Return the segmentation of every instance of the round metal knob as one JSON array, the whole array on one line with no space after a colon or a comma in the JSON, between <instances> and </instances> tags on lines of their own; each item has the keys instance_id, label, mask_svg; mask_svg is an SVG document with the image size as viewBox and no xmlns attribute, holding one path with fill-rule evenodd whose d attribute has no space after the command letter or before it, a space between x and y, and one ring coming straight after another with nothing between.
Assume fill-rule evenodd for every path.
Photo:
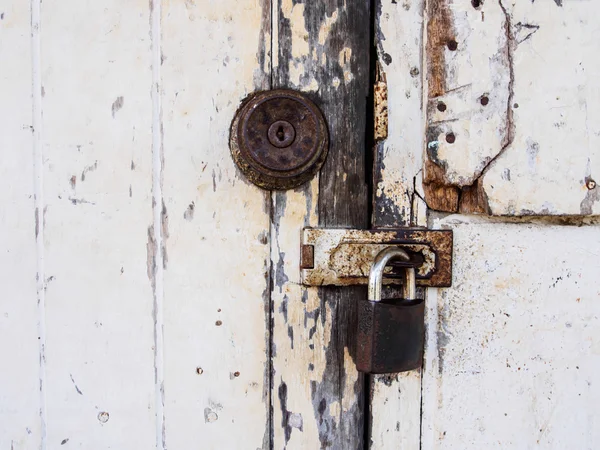
<instances>
[{"instance_id":1,"label":"round metal knob","mask_svg":"<svg viewBox=\"0 0 600 450\"><path fill-rule=\"evenodd\" d=\"M255 93L243 102L232 123L230 135L230 144L233 160L248 179L255 184L265 189L284 190L296 187L308 181L319 171L325 160L328 149L328 130L322 114L315 104L304 95L292 90L281 89Z\"/></svg>"}]
</instances>

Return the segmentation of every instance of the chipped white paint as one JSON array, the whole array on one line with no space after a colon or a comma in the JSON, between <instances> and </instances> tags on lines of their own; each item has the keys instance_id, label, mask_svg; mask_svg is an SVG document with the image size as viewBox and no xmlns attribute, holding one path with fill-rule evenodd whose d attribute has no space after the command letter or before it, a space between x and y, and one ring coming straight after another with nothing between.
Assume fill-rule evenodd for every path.
<instances>
[{"instance_id":1,"label":"chipped white paint","mask_svg":"<svg viewBox=\"0 0 600 450\"><path fill-rule=\"evenodd\" d=\"M594 263L600 253L598 224L582 227L556 226L540 221L536 223L503 223L461 216L451 216L433 221L435 228L453 228L455 238L455 262L454 285L450 289L430 290L428 326L429 331L423 397L423 448L434 449L458 448L465 449L498 448L508 449L537 448L557 449L570 448L598 448L600 441L598 404L600 397L597 376L600 366L598 333L600 312L600 293L597 283L598 264Z\"/></svg>"},{"instance_id":2,"label":"chipped white paint","mask_svg":"<svg viewBox=\"0 0 600 450\"><path fill-rule=\"evenodd\" d=\"M487 1L478 9L474 8L470 1L456 2L447 2L455 32L456 49L444 48L446 92L441 97L429 98L428 111L428 152L433 160L446 168L446 183L462 187L471 185L490 161L499 153L507 142L510 128L507 115L511 79L509 42L506 30L506 15L498 0ZM447 142L446 135L453 132L456 140L452 143ZM483 97L488 99L487 105L480 104Z\"/></svg>"},{"instance_id":3,"label":"chipped white paint","mask_svg":"<svg viewBox=\"0 0 600 450\"><path fill-rule=\"evenodd\" d=\"M311 55L309 43L309 34L305 20L305 5L302 3L294 3L293 0L282 0L280 8L276 7L273 8L273 24L279 24L279 14L288 21L291 33L291 38L288 44L289 48L283 49L290 53L290 61L289 70L290 82L292 86L301 87L306 91L318 91L318 84L313 74L306 66L306 59L311 59L317 64L318 58L314 51ZM278 54L279 47L277 42L273 42L272 54ZM324 40L329 29L325 28L320 31L320 39L322 32ZM279 28L274 29L274 36L279 36ZM333 21L330 19L326 19L326 23L330 26ZM275 66L278 61L274 61Z\"/></svg>"},{"instance_id":4,"label":"chipped white paint","mask_svg":"<svg viewBox=\"0 0 600 450\"><path fill-rule=\"evenodd\" d=\"M268 296L269 218L267 194L239 180L230 158L227 139L230 120L239 101L250 92L267 86L269 62L265 45L270 42L269 18L255 1L222 3L206 8L192 2L95 2L37 0L30 3L11 1L0 8L0 58L11 70L0 71L1 162L0 199L5 208L0 220L0 273L3 295L0 300L0 350L6 364L0 375L0 447L10 449L44 449L61 447L189 449L191 441L203 448L269 448ZM227 255L238 255L234 263Z\"/></svg>"},{"instance_id":5,"label":"chipped white paint","mask_svg":"<svg viewBox=\"0 0 600 450\"><path fill-rule=\"evenodd\" d=\"M304 226L318 226L318 211L319 176L294 191L274 192L271 197L272 216L271 237L272 291L272 403L273 449L295 449L324 448L343 444L331 443L343 441L340 437L351 433L343 430L345 420L357 410L360 399L355 392L355 384L359 377L351 357L346 350L342 361L337 361L338 356L330 354L337 337L333 331L340 312L336 303L323 301L316 287L305 287L301 285L299 265L301 231ZM289 82L286 87L306 91L329 90L331 86L320 86L315 78L322 65L333 64L345 71L345 78L350 79L351 49L347 48L327 61L326 46L340 17L347 13L344 6L326 15L317 33L309 33L305 17L305 4L284 0L281 5L273 7L273 54L288 53L283 61L274 60L274 75L285 69L277 64L289 64ZM280 36L280 13L282 18L289 20L291 35L291 48L283 48ZM332 364L337 364L345 370L345 376L340 386L328 377ZM345 80L337 78L331 80L332 86L337 89ZM349 445L359 445L354 439ZM311 46L305 47L311 38Z\"/></svg>"},{"instance_id":6,"label":"chipped white paint","mask_svg":"<svg viewBox=\"0 0 600 450\"><path fill-rule=\"evenodd\" d=\"M44 433L42 399L40 392L40 379L44 375L39 369L41 363L38 336L38 322L41 318L36 301L36 273L38 269L36 246L36 226L37 222L34 174L32 82L32 46L30 10L29 2L12 0L3 3L0 13L0 61L6 62L0 73L0 159L0 204L4 206L0 221L0 282L3 291L0 297L0 352L3 362L0 372L0 448L19 450L37 449Z\"/></svg>"},{"instance_id":7,"label":"chipped white paint","mask_svg":"<svg viewBox=\"0 0 600 450\"><path fill-rule=\"evenodd\" d=\"M387 83L388 131L386 139L378 144L377 153L379 160L375 174L375 191L373 220L375 226L388 226L425 225L427 211L422 200L421 184L423 160L421 151L424 131L422 80L422 34L424 1L418 0L411 2L381 2L379 15L377 19L377 40L378 58ZM416 450L420 448L421 371L413 371L395 376L374 376L371 383L370 428L370 449L401 448L405 450Z\"/></svg>"},{"instance_id":8,"label":"chipped white paint","mask_svg":"<svg viewBox=\"0 0 600 450\"><path fill-rule=\"evenodd\" d=\"M300 256L300 229L305 223L317 225L318 221L317 212L318 176L302 189L272 195L273 221L271 231L271 257L273 268L272 300L273 304L273 347L272 351L273 377L272 403L273 407L273 448L304 449L319 446L319 424L316 418L316 409L312 399L312 385L322 383L326 365L325 354L331 338L332 310L322 307L316 288L301 287L298 263ZM290 419L293 415L302 417L302 428L291 427ZM331 417L339 417L339 405L337 410L329 410ZM284 415L289 415L286 430Z\"/></svg>"},{"instance_id":9,"label":"chipped white paint","mask_svg":"<svg viewBox=\"0 0 600 450\"><path fill-rule=\"evenodd\" d=\"M419 0L411 3L401 3L382 2L378 20L378 32L377 36L378 58L387 83L388 138L378 145L377 154L380 162L374 175L376 183L375 190L374 217L388 215L387 220L396 221L398 225L421 225L425 223L426 210L420 198L415 192L419 193L423 167L422 148L424 125L422 103L422 52L423 2Z\"/></svg>"},{"instance_id":10,"label":"chipped white paint","mask_svg":"<svg viewBox=\"0 0 600 450\"><path fill-rule=\"evenodd\" d=\"M47 440L41 447L56 448L66 441L70 446L103 448L124 446L130 448L155 446L154 372L152 292L146 269L147 228L152 222L151 85L150 12L148 3L57 1L47 0L41 6L41 72L43 121L41 131L43 162L43 251L45 291Z\"/></svg>"},{"instance_id":11,"label":"chipped white paint","mask_svg":"<svg viewBox=\"0 0 600 450\"><path fill-rule=\"evenodd\" d=\"M326 15L324 23L321 26L318 37L320 45L325 45L327 37L328 37L331 31L331 28L337 20L338 16L338 12L339 11L335 10L330 17Z\"/></svg>"},{"instance_id":12,"label":"chipped white paint","mask_svg":"<svg viewBox=\"0 0 600 450\"><path fill-rule=\"evenodd\" d=\"M587 215L600 213L600 190L590 190L588 180L600 177L600 92L597 87L596 74L600 73L600 31L594 19L600 9L599 4L582 1L564 1L561 8L554 4L519 2L510 10L514 40L514 88L513 107L515 134L513 143L490 169L483 182L493 214L576 214Z\"/></svg>"},{"instance_id":13,"label":"chipped white paint","mask_svg":"<svg viewBox=\"0 0 600 450\"><path fill-rule=\"evenodd\" d=\"M485 1L477 9L469 2L447 1L441 3L447 4L457 43L456 51L444 49L446 94L428 100L428 152L431 159L445 169L445 183L461 187L470 185L481 176L480 188L487 199L490 213L496 215L587 215L600 213L600 192L590 187L600 171L600 94L596 85L595 74L599 73L600 32L593 19L600 8L594 2L578 1L509 2L501 0ZM453 143L446 141L450 132L456 137Z\"/></svg>"},{"instance_id":14,"label":"chipped white paint","mask_svg":"<svg viewBox=\"0 0 600 450\"><path fill-rule=\"evenodd\" d=\"M162 223L165 251L164 272L164 374L166 446L171 450L198 448L269 448L269 413L270 407L268 347L269 337L269 194L246 182L238 172L230 156L228 142L230 122L241 100L253 90L268 88L268 75L260 70L270 65L268 59L270 5L250 0L230 0L216 3L167 1L163 4L161 25L163 62L161 66L163 143L164 147L162 182L164 209Z\"/></svg>"},{"instance_id":15,"label":"chipped white paint","mask_svg":"<svg viewBox=\"0 0 600 450\"><path fill-rule=\"evenodd\" d=\"M343 355L344 377L335 401L320 404L334 389L327 384L328 350L337 337L331 328L340 311L320 300L317 288L301 286L298 266L301 228L317 225L318 178L293 192L267 194L241 180L230 159L227 141L230 120L241 99L254 90L269 88L271 35L278 36L279 16L290 21L290 87L316 92L350 82L357 49L343 48L329 60L322 51L345 12L342 8L326 16L318 30L307 31L305 5L284 0L280 9L256 0L211 2L160 0L123 2L35 0L30 3L8 0L0 11L0 60L11 62L0 73L0 153L0 203L6 207L0 218L0 349L6 363L0 374L0 447L9 449L86 448L318 448L340 429L342 417L357 409L356 374L348 348ZM422 448L564 448L571 445L590 449L600 446L595 407L600 397L593 378L598 370L598 290L595 284L598 226L561 227L544 223L503 223L452 216L434 224L455 229L455 287L429 292L423 404L420 372L372 378L370 448L419 448L421 406L423 410ZM447 182L465 186L481 175L492 214L598 214L598 94L593 77L600 69L596 56L599 39L592 2L510 2L489 0L476 10L467 2L451 4L458 48L446 52L448 93L428 101L429 128L438 127L436 157L448 165ZM383 2L378 19L378 55L388 83L389 134L378 146L375 225L425 225L421 175L424 129L421 55L422 1ZM334 63L342 70L329 86L318 86L314 68ZM278 39L273 40L273 65L278 65ZM451 147L444 138L450 130L457 139Z\"/></svg>"}]
</instances>

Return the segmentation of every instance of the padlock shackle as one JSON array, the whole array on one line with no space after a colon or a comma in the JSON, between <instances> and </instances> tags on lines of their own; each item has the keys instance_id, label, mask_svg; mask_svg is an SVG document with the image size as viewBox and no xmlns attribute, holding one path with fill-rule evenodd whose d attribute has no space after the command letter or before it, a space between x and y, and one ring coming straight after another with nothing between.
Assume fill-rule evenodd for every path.
<instances>
[{"instance_id":1,"label":"padlock shackle","mask_svg":"<svg viewBox=\"0 0 600 450\"><path fill-rule=\"evenodd\" d=\"M370 270L368 288L368 299L371 301L380 301L381 297L382 285L385 268L391 260L398 259L406 261L410 261L410 257L408 253L400 248L396 247L387 247L376 256ZM403 286L403 295L405 299L414 299L416 296L416 276L415 269L409 267L405 269L405 278Z\"/></svg>"}]
</instances>

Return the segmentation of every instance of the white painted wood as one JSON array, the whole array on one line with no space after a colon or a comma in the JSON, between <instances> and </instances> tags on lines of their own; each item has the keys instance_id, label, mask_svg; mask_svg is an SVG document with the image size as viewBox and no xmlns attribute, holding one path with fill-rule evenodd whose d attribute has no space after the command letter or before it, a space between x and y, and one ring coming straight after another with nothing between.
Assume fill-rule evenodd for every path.
<instances>
[{"instance_id":1,"label":"white painted wood","mask_svg":"<svg viewBox=\"0 0 600 450\"><path fill-rule=\"evenodd\" d=\"M407 0L400 2L381 2L376 20L377 26L377 51L379 64L387 82L388 110L388 136L377 147L376 184L374 188L375 196L373 217L378 227L390 224L399 226L422 225L426 222L426 209L421 199L414 192L421 193L423 158L422 152L424 127L423 104L422 32L424 3L422 0L412 1Z\"/></svg>"},{"instance_id":2,"label":"white painted wood","mask_svg":"<svg viewBox=\"0 0 600 450\"><path fill-rule=\"evenodd\" d=\"M332 426L340 428L342 410L350 408L356 399L351 390L355 373L348 376L348 385L342 388L348 395L348 404L342 405L337 401L323 404L321 413L318 412L320 399L315 401L316 394L321 398L327 396L327 382L324 378L327 362L326 352L332 338L334 311L322 303L316 287L302 287L299 268L301 229L305 226L318 226L318 207L319 175L307 184L293 191L272 193L271 260L273 274L271 290L272 306L272 403L273 449L291 449L322 448L322 439L327 440ZM311 92L318 90L318 85L308 66L306 60L311 58L308 42L309 34L304 17L305 4L283 1L280 8L274 8L272 20L273 26L273 56L280 53L279 28L280 14L291 23L291 55L293 62L290 66L290 88ZM323 45L330 32L330 26L320 32L320 41ZM338 14L333 14L326 21L331 26ZM273 59L275 71L279 63L278 59ZM309 73L309 77L301 77L305 70Z\"/></svg>"},{"instance_id":3,"label":"white painted wood","mask_svg":"<svg viewBox=\"0 0 600 450\"><path fill-rule=\"evenodd\" d=\"M424 123L422 81L422 35L424 1L381 2L377 20L378 59L386 78L388 94L388 137L378 145L377 152L379 159L376 166L376 180L373 221L375 226L390 226L425 225L427 210L423 202L421 185L423 160L422 153ZM395 375L376 375L371 378L370 431L370 449L400 448L407 450L420 448L421 378L421 370Z\"/></svg>"},{"instance_id":4,"label":"white painted wood","mask_svg":"<svg viewBox=\"0 0 600 450\"><path fill-rule=\"evenodd\" d=\"M470 1L458 2L443 0L436 3L444 4L453 26L453 37L458 47L454 50L444 47L445 93L429 100L428 117L427 150L432 160L445 167L445 180L449 184L461 187L471 185L480 175L490 161L500 153L508 140L511 129L507 115L511 84L512 47L507 37L507 18L501 1L488 1L476 10ZM457 140L450 144L445 137L452 132ZM489 103L483 107L480 99L485 96Z\"/></svg>"},{"instance_id":5,"label":"white painted wood","mask_svg":"<svg viewBox=\"0 0 600 450\"><path fill-rule=\"evenodd\" d=\"M269 345L269 194L248 183L236 169L229 152L229 126L240 101L254 90L268 88L269 60L263 49L270 41L269 2L227 0L218 2L163 2L160 27L162 64L160 70L161 113L159 129L164 130L161 179L162 196L157 207L160 211L164 258L157 264L164 267L164 380L166 446L171 450L186 449L269 448L270 438Z\"/></svg>"},{"instance_id":6,"label":"white painted wood","mask_svg":"<svg viewBox=\"0 0 600 450\"><path fill-rule=\"evenodd\" d=\"M454 284L452 288L429 292L437 304L429 303L433 311L428 320L429 338L424 379L423 436L422 446L429 449L534 448L558 449L571 448L593 449L600 445L597 374L600 367L598 332L600 311L597 281L598 264L594 262L600 252L598 241L598 225L576 227L524 222L504 223L455 215L434 220L435 228L453 228L455 237Z\"/></svg>"},{"instance_id":7,"label":"white painted wood","mask_svg":"<svg viewBox=\"0 0 600 450\"><path fill-rule=\"evenodd\" d=\"M273 194L273 212L271 258L273 266L273 282L271 295L273 304L273 341L272 356L273 378L272 398L273 408L273 449L285 449L321 448L320 435L327 435L316 417L318 405L314 405L313 392L323 381L323 376L326 366L326 350L330 342L333 316L332 311L322 305L315 287L303 287L300 283L300 271L297 263L300 259L300 231L303 224L318 225L317 198L319 184L317 176L302 189L291 192ZM323 415L338 424L342 405L336 404L327 405Z\"/></svg>"},{"instance_id":8,"label":"white painted wood","mask_svg":"<svg viewBox=\"0 0 600 450\"><path fill-rule=\"evenodd\" d=\"M40 355L38 335L38 324L40 317L36 300L36 276L37 268L35 199L34 176L32 80L32 61L31 12L29 3L16 0L3 3L0 9L0 61L8 62L0 72L0 203L2 210L0 217L0 284L2 291L0 298L0 357L3 362L0 372L0 448L17 450L38 449L43 435L40 387Z\"/></svg>"},{"instance_id":9,"label":"white painted wood","mask_svg":"<svg viewBox=\"0 0 600 450\"><path fill-rule=\"evenodd\" d=\"M561 6L548 2L517 2L510 11L514 44L514 88L513 107L515 135L513 143L490 169L484 180L484 188L489 198L490 207L494 214L506 214L587 215L600 213L600 188L590 189L592 180L600 178L600 95L596 76L600 71L600 32L594 19L600 10L600 5L594 2L578 1L563 1Z\"/></svg>"},{"instance_id":10,"label":"white painted wood","mask_svg":"<svg viewBox=\"0 0 600 450\"><path fill-rule=\"evenodd\" d=\"M147 267L147 229L152 223L151 72L150 12L148 2L123 2L108 0L103 2L45 0L41 8L41 68L43 127L41 134L44 168L43 245L46 314L47 440L41 448L58 448L62 445L85 448L155 448L155 408L153 295Z\"/></svg>"},{"instance_id":11,"label":"white painted wood","mask_svg":"<svg viewBox=\"0 0 600 450\"><path fill-rule=\"evenodd\" d=\"M317 176L308 183L292 191L272 193L271 261L272 267L272 377L273 449L362 448L362 376L357 371L346 342L347 312L351 306L344 304L346 299L327 294L315 287L300 286L300 241L302 227L319 225L319 188L325 183ZM352 3L318 2L283 0L273 3L273 87L286 87L309 93L317 99L327 119L332 118L331 111L343 109L339 101L351 103L351 94L339 94L353 92L352 81L356 74L357 49L349 46L357 33L354 12L363 10ZM328 163L331 164L332 154L346 141L333 128L330 120L330 150ZM323 67L332 67L330 72L322 74ZM330 176L331 189L335 189L334 177Z\"/></svg>"},{"instance_id":12,"label":"white painted wood","mask_svg":"<svg viewBox=\"0 0 600 450\"><path fill-rule=\"evenodd\" d=\"M594 77L600 70L597 54L600 50L600 33L593 18L600 8L597 3L585 1L542 1L532 2L484 1L475 9L470 2L435 0L450 22L446 27L457 42L456 51L443 50L444 68L438 72L445 83L445 92L429 99L427 151L431 160L441 168L444 184L461 188L479 183L478 194L483 211L495 215L587 215L600 213L599 193L594 179L600 170L599 139L600 94ZM447 140L449 133L455 136L454 143ZM483 96L490 101L486 104L480 103ZM483 212L467 207L468 212ZM439 111L440 102L447 108Z\"/></svg>"}]
</instances>

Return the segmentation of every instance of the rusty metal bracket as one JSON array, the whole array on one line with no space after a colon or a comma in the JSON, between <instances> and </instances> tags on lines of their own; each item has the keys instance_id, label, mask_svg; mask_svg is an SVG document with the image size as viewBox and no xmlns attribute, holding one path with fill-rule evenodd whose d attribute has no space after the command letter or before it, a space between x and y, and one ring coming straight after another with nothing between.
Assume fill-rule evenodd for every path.
<instances>
[{"instance_id":1,"label":"rusty metal bracket","mask_svg":"<svg viewBox=\"0 0 600 450\"><path fill-rule=\"evenodd\" d=\"M334 285L338 286L364 284L368 283L369 271L375 257L383 248L390 246L397 246L407 251L411 257L411 261L408 265L416 268L417 285L429 287L450 287L452 282L452 264L453 234L451 230L431 230L420 228L413 228L374 230L363 230L306 228L302 231L300 264L302 284L313 286ZM401 277L394 277L394 267L386 269L390 272L386 276L386 284L399 284ZM405 262L397 266L407 266Z\"/></svg>"}]
</instances>

